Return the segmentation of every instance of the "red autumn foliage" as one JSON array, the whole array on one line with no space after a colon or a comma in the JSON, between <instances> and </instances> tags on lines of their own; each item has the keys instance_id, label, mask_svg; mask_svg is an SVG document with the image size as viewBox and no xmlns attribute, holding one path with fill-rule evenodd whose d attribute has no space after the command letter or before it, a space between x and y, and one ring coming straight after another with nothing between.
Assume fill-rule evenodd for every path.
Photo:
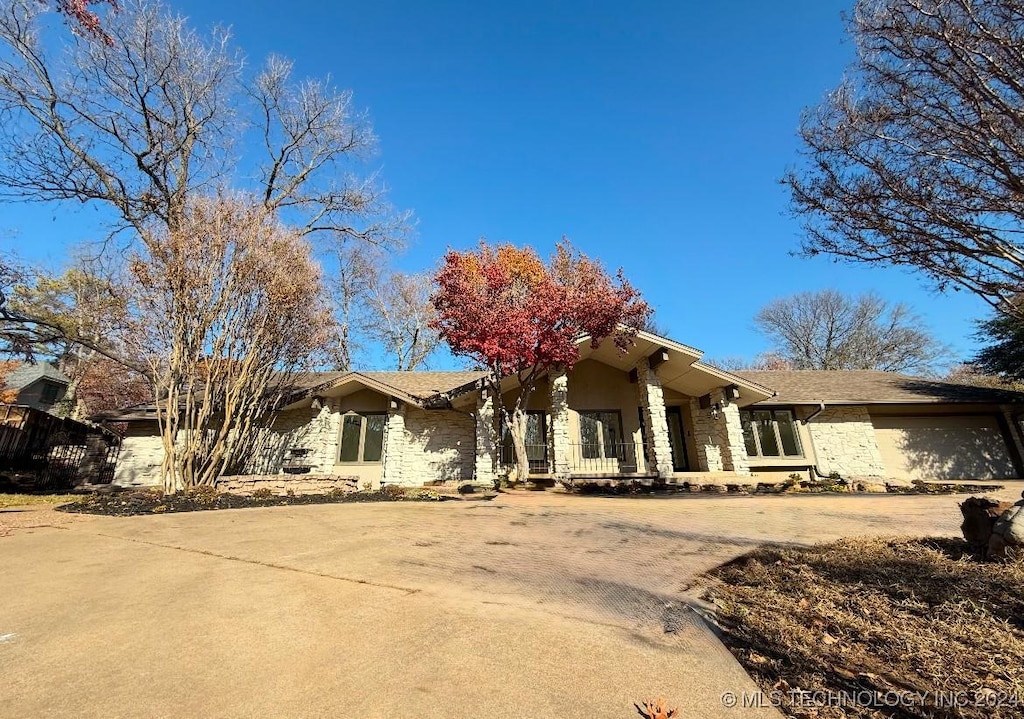
<instances>
[{"instance_id":1,"label":"red autumn foliage","mask_svg":"<svg viewBox=\"0 0 1024 719\"><path fill-rule=\"evenodd\" d=\"M449 251L435 279L437 289L432 300L438 314L434 324L456 355L471 357L502 375L552 367L571 368L579 358L578 340L588 336L594 346L610 336L621 349L628 347L636 328L642 326L651 310L619 270L613 278L599 263L574 250L564 239L547 265L529 248L518 248L506 244L493 247L482 241L477 251Z\"/></svg>"},{"instance_id":2,"label":"red autumn foliage","mask_svg":"<svg viewBox=\"0 0 1024 719\"><path fill-rule=\"evenodd\" d=\"M108 4L115 11L119 8L118 0L56 0L55 5L57 12L66 16L73 22L72 29L76 32L99 39L109 45L113 43L112 38L103 30L99 16L88 7L92 5Z\"/></svg>"},{"instance_id":3,"label":"red autumn foliage","mask_svg":"<svg viewBox=\"0 0 1024 719\"><path fill-rule=\"evenodd\" d=\"M547 265L530 248L521 249L507 244L492 247L482 241L477 251L449 251L435 279L437 289L431 300L438 314L432 325L455 354L473 358L490 369L489 385L498 403L503 427L509 431L516 456L518 480L526 480L530 469L524 441L526 422L525 407L540 375L552 368L570 369L580 359L579 342L588 337L593 347L610 337L623 352L650 316L650 308L619 271L611 277L598 262L578 252L564 239ZM500 389L502 377L515 374L520 388L511 406L507 406Z\"/></svg>"}]
</instances>

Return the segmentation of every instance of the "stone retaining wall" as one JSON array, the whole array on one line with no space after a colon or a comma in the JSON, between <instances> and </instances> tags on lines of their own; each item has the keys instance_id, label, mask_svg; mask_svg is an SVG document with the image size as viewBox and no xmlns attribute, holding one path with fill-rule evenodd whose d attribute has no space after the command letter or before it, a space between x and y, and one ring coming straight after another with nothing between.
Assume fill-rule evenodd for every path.
<instances>
[{"instance_id":1,"label":"stone retaining wall","mask_svg":"<svg viewBox=\"0 0 1024 719\"><path fill-rule=\"evenodd\" d=\"M248 495L260 489L268 489L275 494L283 495L290 491L296 494L326 494L335 490L350 492L360 489L357 477L320 474L279 474L275 475L247 475L225 476L217 479L216 489L222 492L241 495Z\"/></svg>"}]
</instances>

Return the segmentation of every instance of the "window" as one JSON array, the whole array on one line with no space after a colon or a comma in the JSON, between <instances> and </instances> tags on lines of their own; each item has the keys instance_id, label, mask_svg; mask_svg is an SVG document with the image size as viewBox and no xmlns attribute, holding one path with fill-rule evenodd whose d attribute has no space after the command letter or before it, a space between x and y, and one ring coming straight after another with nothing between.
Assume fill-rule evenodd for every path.
<instances>
[{"instance_id":1,"label":"window","mask_svg":"<svg viewBox=\"0 0 1024 719\"><path fill-rule=\"evenodd\" d=\"M618 411L600 411L596 412L579 412L582 457L586 459L607 458L618 458L622 445L622 427L621 416Z\"/></svg>"},{"instance_id":2,"label":"window","mask_svg":"<svg viewBox=\"0 0 1024 719\"><path fill-rule=\"evenodd\" d=\"M51 405L57 402L61 389L61 385L47 381L42 384L40 396L40 403L46 405Z\"/></svg>"},{"instance_id":3,"label":"window","mask_svg":"<svg viewBox=\"0 0 1024 719\"><path fill-rule=\"evenodd\" d=\"M386 421L386 415L382 413L372 413L354 414L350 413L343 416L342 424L339 461L343 463L376 463L381 462Z\"/></svg>"},{"instance_id":4,"label":"window","mask_svg":"<svg viewBox=\"0 0 1024 719\"><path fill-rule=\"evenodd\" d=\"M791 410L755 410L740 412L745 447L748 455L752 457L801 457L802 453L798 434Z\"/></svg>"},{"instance_id":5,"label":"window","mask_svg":"<svg viewBox=\"0 0 1024 719\"><path fill-rule=\"evenodd\" d=\"M546 414L543 410L527 410L526 415L526 426L524 439L531 472L548 472L548 466L547 423ZM511 465L515 463L515 457L511 434L508 427L502 425L502 464Z\"/></svg>"}]
</instances>

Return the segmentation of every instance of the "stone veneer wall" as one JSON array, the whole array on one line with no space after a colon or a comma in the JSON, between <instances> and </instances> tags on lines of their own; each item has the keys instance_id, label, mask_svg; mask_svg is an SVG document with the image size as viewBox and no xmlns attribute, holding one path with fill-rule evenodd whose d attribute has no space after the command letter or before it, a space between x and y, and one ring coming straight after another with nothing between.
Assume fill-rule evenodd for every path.
<instances>
[{"instance_id":1,"label":"stone veneer wall","mask_svg":"<svg viewBox=\"0 0 1024 719\"><path fill-rule=\"evenodd\" d=\"M158 433L156 422L130 423L128 433L123 439L115 467L113 483L118 486L151 486L160 484L160 469L164 453L162 440Z\"/></svg>"},{"instance_id":2,"label":"stone veneer wall","mask_svg":"<svg viewBox=\"0 0 1024 719\"><path fill-rule=\"evenodd\" d=\"M476 423L471 414L449 410L424 410L409 406L405 418L406 437L404 459L402 470L402 484L416 486L435 481L468 481L473 479L476 463Z\"/></svg>"},{"instance_id":3,"label":"stone veneer wall","mask_svg":"<svg viewBox=\"0 0 1024 719\"><path fill-rule=\"evenodd\" d=\"M806 425L814 445L818 467L825 473L837 472L845 478L850 479L885 476L884 466L869 413L865 406L829 406Z\"/></svg>"},{"instance_id":4,"label":"stone veneer wall","mask_svg":"<svg viewBox=\"0 0 1024 719\"><path fill-rule=\"evenodd\" d=\"M711 392L711 404L721 403L721 409L717 420L713 417L711 407L704 409L700 408L698 399L692 399L690 405L694 436L697 449L699 470L707 472L729 471L739 475L751 475L750 466L744 443L738 406L726 400L723 390L718 389Z\"/></svg>"},{"instance_id":5,"label":"stone veneer wall","mask_svg":"<svg viewBox=\"0 0 1024 719\"><path fill-rule=\"evenodd\" d=\"M636 367L638 394L646 428L646 449L645 463L650 463L645 471L655 472L663 479L671 478L673 473L673 463L666 414L663 389L659 378L655 371L650 368L649 361L646 357L639 361Z\"/></svg>"},{"instance_id":6,"label":"stone veneer wall","mask_svg":"<svg viewBox=\"0 0 1024 719\"><path fill-rule=\"evenodd\" d=\"M548 433L549 455L551 459L552 471L556 479L565 480L571 476L570 461L569 409L568 400L568 376L564 370L551 371L549 382L550 386L550 408Z\"/></svg>"},{"instance_id":7,"label":"stone veneer wall","mask_svg":"<svg viewBox=\"0 0 1024 719\"><path fill-rule=\"evenodd\" d=\"M247 495L261 489L268 489L276 495L285 495L290 491L296 494L326 494L333 491L353 492L359 490L359 480L355 477L336 475L312 474L278 474L274 475L247 475L225 476L217 480L216 487L218 491L234 494Z\"/></svg>"},{"instance_id":8,"label":"stone veneer wall","mask_svg":"<svg viewBox=\"0 0 1024 719\"><path fill-rule=\"evenodd\" d=\"M493 485L496 475L496 458L495 454L497 443L495 424L495 402L494 397L490 390L481 390L477 398L475 418L475 438L474 473L473 478L476 483L484 485Z\"/></svg>"}]
</instances>

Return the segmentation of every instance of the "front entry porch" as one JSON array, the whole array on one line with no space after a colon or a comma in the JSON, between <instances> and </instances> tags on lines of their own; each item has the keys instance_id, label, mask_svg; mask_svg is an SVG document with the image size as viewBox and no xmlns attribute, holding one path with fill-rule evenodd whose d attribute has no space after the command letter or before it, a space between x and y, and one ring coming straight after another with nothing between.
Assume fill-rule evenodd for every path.
<instances>
[{"instance_id":1,"label":"front entry porch","mask_svg":"<svg viewBox=\"0 0 1024 719\"><path fill-rule=\"evenodd\" d=\"M682 347L660 348L649 354L592 351L569 372L549 372L527 400L525 438L530 477L537 480L573 480L580 479L637 480L647 483L684 483L710 474L734 477L751 475L738 408L769 395L757 386L742 386L742 379L696 362L696 355L686 353ZM486 389L480 389L477 402L478 476L509 477L517 472L513 446L507 429L497 419L496 402ZM518 387L502 388L505 407L515 405Z\"/></svg>"}]
</instances>

